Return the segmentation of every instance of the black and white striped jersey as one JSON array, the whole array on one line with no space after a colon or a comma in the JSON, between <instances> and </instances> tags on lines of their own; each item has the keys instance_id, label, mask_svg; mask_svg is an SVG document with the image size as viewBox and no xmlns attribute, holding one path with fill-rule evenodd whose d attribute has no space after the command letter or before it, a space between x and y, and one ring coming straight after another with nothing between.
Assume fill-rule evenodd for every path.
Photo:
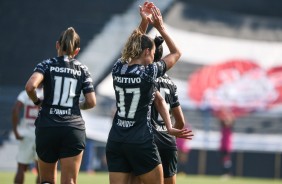
<instances>
[{"instance_id":1,"label":"black and white striped jersey","mask_svg":"<svg viewBox=\"0 0 282 184\"><path fill-rule=\"evenodd\" d=\"M62 126L69 126L81 129L85 129L85 124L81 116L81 113L79 107L79 98L82 91L85 94L94 91L93 82L87 67L75 59L69 60L67 56L62 56L46 60L40 63L35 67L34 72L38 72L44 74L43 86L44 84L44 99L37 119L35 125L39 127Z\"/></svg>"},{"instance_id":2,"label":"black and white striped jersey","mask_svg":"<svg viewBox=\"0 0 282 184\"><path fill-rule=\"evenodd\" d=\"M141 143L153 138L152 132L151 121L151 106L153 102L156 89L154 85L155 79L161 76L165 73L166 69L165 62L161 61L146 66L134 64L134 65L123 64L119 59L114 65L112 71L113 83L113 87L115 91L116 103L117 110L113 122L112 127L110 131L108 139L119 142L136 143Z\"/></svg>"}]
</instances>

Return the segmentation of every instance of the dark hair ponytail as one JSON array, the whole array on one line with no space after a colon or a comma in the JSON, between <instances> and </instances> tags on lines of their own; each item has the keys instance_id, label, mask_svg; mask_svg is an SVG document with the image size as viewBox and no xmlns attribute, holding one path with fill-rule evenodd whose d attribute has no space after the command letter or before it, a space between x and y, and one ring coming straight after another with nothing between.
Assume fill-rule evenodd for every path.
<instances>
[{"instance_id":1,"label":"dark hair ponytail","mask_svg":"<svg viewBox=\"0 0 282 184\"><path fill-rule=\"evenodd\" d=\"M156 49L154 57L154 61L158 61L162 58L163 52L163 48L162 44L164 41L163 37L161 36L156 36L154 39L154 44L155 42Z\"/></svg>"}]
</instances>

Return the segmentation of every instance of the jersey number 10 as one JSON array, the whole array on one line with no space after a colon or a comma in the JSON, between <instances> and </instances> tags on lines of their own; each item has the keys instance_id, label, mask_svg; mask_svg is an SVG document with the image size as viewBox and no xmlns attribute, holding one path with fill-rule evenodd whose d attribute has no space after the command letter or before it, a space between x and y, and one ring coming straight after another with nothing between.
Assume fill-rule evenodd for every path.
<instances>
[{"instance_id":1,"label":"jersey number 10","mask_svg":"<svg viewBox=\"0 0 282 184\"><path fill-rule=\"evenodd\" d=\"M55 83L54 96L52 105L58 105L66 107L72 107L73 105L73 98L75 97L75 93L77 84L77 79L67 77L55 76L54 79L55 79Z\"/></svg>"}]
</instances>

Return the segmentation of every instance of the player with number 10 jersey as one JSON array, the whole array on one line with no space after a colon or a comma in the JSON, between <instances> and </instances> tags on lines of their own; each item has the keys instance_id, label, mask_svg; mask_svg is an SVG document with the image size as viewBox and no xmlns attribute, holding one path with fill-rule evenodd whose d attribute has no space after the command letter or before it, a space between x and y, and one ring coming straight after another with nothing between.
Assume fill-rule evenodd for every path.
<instances>
[{"instance_id":1,"label":"player with number 10 jersey","mask_svg":"<svg viewBox=\"0 0 282 184\"><path fill-rule=\"evenodd\" d=\"M89 72L87 67L75 59L69 59L66 55L49 59L42 62L38 64L34 70L34 72L38 72L44 74L44 79L43 83L44 87L44 95L45 97L38 117L35 124L38 127L68 126L80 129L85 129L84 121L81 116L81 113L79 107L79 99L81 91L85 94L94 91L92 80Z\"/></svg>"}]
</instances>

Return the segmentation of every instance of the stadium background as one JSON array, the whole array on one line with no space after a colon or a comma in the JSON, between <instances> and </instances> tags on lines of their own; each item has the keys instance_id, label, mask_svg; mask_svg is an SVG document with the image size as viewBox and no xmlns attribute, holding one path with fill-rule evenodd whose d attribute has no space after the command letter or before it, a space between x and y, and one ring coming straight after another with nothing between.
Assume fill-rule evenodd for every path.
<instances>
[{"instance_id":1,"label":"stadium background","mask_svg":"<svg viewBox=\"0 0 282 184\"><path fill-rule=\"evenodd\" d=\"M0 57L1 66L0 73L0 155L4 155L15 152L16 143L11 134L11 109L17 95L23 88L35 65L42 60L55 55L55 42L59 32L72 25L80 35L82 41L80 59L89 66L93 76L97 91L98 107L84 116L106 130L105 124L110 123L111 109L113 101L111 94L107 95L110 88L106 81L111 65L119 55L122 45L134 27L138 25L139 18L137 5L144 1L122 0L117 1L109 0L87 0L80 2L71 0L54 2L31 0L27 2L17 0L9 1L1 0L0 5L1 40ZM158 1L154 1L163 10L165 23L170 27L180 29L190 33L199 33L203 35L218 36L218 37L269 43L272 48L272 43L280 45L282 41L282 2L278 0L229 0L228 2L221 0L166 0ZM258 114L254 113L237 120L234 129L235 133L242 137L234 151L233 158L234 165L233 170L234 175L243 176L282 178L281 140L282 126L282 116L280 111L274 115L266 112ZM190 154L188 170L191 174L207 174L216 175L220 174L217 149L218 133L219 128L215 118L207 112L188 106L184 109L186 118L196 132L195 140L191 141L192 150ZM176 80L180 82L178 88L185 94L186 87L183 87L189 75L206 64L195 59L184 58L169 74ZM10 154L8 159L0 162L0 169L13 170L16 166L14 155ZM276 56L274 65L282 64L282 54ZM97 139L101 146L104 146L105 138L99 139L94 134L93 139ZM248 144L244 144L252 139L256 140ZM271 148L267 149L269 144L273 144ZM183 47L182 51L189 55ZM207 132L209 136L205 136Z\"/></svg>"}]
</instances>

